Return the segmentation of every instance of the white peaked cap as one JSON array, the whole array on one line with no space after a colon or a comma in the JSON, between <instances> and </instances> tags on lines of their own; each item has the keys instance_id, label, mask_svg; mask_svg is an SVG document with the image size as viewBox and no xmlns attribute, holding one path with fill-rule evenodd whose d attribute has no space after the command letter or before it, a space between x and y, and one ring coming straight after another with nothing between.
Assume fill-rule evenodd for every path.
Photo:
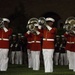
<instances>
[{"instance_id":1,"label":"white peaked cap","mask_svg":"<svg viewBox=\"0 0 75 75\"><path fill-rule=\"evenodd\" d=\"M64 37L64 35L61 35L61 37Z\"/></svg>"},{"instance_id":2,"label":"white peaked cap","mask_svg":"<svg viewBox=\"0 0 75 75\"><path fill-rule=\"evenodd\" d=\"M3 21L5 21L9 23L11 21L9 19L5 18L3 18Z\"/></svg>"},{"instance_id":3,"label":"white peaked cap","mask_svg":"<svg viewBox=\"0 0 75 75\"><path fill-rule=\"evenodd\" d=\"M14 34L11 36L15 37L17 35Z\"/></svg>"},{"instance_id":4,"label":"white peaked cap","mask_svg":"<svg viewBox=\"0 0 75 75\"><path fill-rule=\"evenodd\" d=\"M49 21L55 22L55 20L53 18L49 17L44 20Z\"/></svg>"},{"instance_id":5,"label":"white peaked cap","mask_svg":"<svg viewBox=\"0 0 75 75\"><path fill-rule=\"evenodd\" d=\"M18 35L23 35L20 33L18 33Z\"/></svg>"},{"instance_id":6,"label":"white peaked cap","mask_svg":"<svg viewBox=\"0 0 75 75\"><path fill-rule=\"evenodd\" d=\"M20 37L25 37L23 35Z\"/></svg>"},{"instance_id":7,"label":"white peaked cap","mask_svg":"<svg viewBox=\"0 0 75 75\"><path fill-rule=\"evenodd\" d=\"M56 37L61 37L58 35L56 35Z\"/></svg>"}]
</instances>

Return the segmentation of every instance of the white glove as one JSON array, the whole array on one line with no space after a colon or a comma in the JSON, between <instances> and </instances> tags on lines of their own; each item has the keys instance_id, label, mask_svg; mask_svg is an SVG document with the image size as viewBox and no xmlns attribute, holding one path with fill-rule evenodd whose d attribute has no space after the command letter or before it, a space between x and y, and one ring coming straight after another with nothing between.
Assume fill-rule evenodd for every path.
<instances>
[{"instance_id":1,"label":"white glove","mask_svg":"<svg viewBox=\"0 0 75 75\"><path fill-rule=\"evenodd\" d=\"M75 34L75 31L72 32Z\"/></svg>"},{"instance_id":2,"label":"white glove","mask_svg":"<svg viewBox=\"0 0 75 75\"><path fill-rule=\"evenodd\" d=\"M39 29L43 28L39 25L38 28Z\"/></svg>"},{"instance_id":3,"label":"white glove","mask_svg":"<svg viewBox=\"0 0 75 75\"><path fill-rule=\"evenodd\" d=\"M51 27L47 25L48 26L46 26L49 31L53 28Z\"/></svg>"},{"instance_id":4,"label":"white glove","mask_svg":"<svg viewBox=\"0 0 75 75\"><path fill-rule=\"evenodd\" d=\"M13 45L12 43L10 47L14 46Z\"/></svg>"},{"instance_id":5,"label":"white glove","mask_svg":"<svg viewBox=\"0 0 75 75\"><path fill-rule=\"evenodd\" d=\"M66 34L69 34L69 32L66 32Z\"/></svg>"},{"instance_id":6,"label":"white glove","mask_svg":"<svg viewBox=\"0 0 75 75\"><path fill-rule=\"evenodd\" d=\"M7 32L9 30L5 27L3 27L4 31Z\"/></svg>"},{"instance_id":7,"label":"white glove","mask_svg":"<svg viewBox=\"0 0 75 75\"><path fill-rule=\"evenodd\" d=\"M27 34L30 34L30 31L28 29Z\"/></svg>"},{"instance_id":8,"label":"white glove","mask_svg":"<svg viewBox=\"0 0 75 75\"><path fill-rule=\"evenodd\" d=\"M14 46L17 47L19 45L17 44Z\"/></svg>"},{"instance_id":9,"label":"white glove","mask_svg":"<svg viewBox=\"0 0 75 75\"><path fill-rule=\"evenodd\" d=\"M37 35L39 35L41 33L38 31L36 31Z\"/></svg>"}]
</instances>

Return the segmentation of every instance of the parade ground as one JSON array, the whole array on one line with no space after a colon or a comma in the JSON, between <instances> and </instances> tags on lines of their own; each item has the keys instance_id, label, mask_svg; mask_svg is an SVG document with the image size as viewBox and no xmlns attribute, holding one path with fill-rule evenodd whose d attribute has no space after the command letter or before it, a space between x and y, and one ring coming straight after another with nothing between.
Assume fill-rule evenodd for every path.
<instances>
[{"instance_id":1,"label":"parade ground","mask_svg":"<svg viewBox=\"0 0 75 75\"><path fill-rule=\"evenodd\" d=\"M44 67L42 65L39 71L34 71L31 69L27 68L27 66L23 65L9 65L8 70L5 72L0 72L0 75L75 75L75 72L69 70L68 67L69 66L59 66L61 65L57 66L54 66L54 72L52 73L45 73L44 71Z\"/></svg>"}]
</instances>

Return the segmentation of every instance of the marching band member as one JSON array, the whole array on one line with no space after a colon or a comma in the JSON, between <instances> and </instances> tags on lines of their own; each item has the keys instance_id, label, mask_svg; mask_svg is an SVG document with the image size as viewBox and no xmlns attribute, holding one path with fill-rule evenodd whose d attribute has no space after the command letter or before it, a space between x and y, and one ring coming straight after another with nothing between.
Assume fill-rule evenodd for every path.
<instances>
[{"instance_id":1,"label":"marching band member","mask_svg":"<svg viewBox=\"0 0 75 75\"><path fill-rule=\"evenodd\" d=\"M9 45L9 38L12 33L12 29L10 28L8 28L8 23L9 25L10 20L6 18L2 18L2 22L4 22L3 25L4 26L0 28L0 71L7 71L8 65L8 59ZM0 24L1 24L1 23L0 22Z\"/></svg>"},{"instance_id":2,"label":"marching band member","mask_svg":"<svg viewBox=\"0 0 75 75\"><path fill-rule=\"evenodd\" d=\"M31 66L33 70L39 70L40 68L40 56L41 48L41 44L42 34L40 28L41 28L38 23L38 19L36 18L31 18L28 22L29 31L28 29L27 33L29 37L27 37L27 39L30 44L28 45L30 49L29 52L31 53L31 57L28 58L31 58L32 62L31 63L32 65ZM29 39L28 40L28 38L29 38ZM27 49L27 51L28 51L28 50Z\"/></svg>"},{"instance_id":3,"label":"marching band member","mask_svg":"<svg viewBox=\"0 0 75 75\"><path fill-rule=\"evenodd\" d=\"M28 30L25 34L24 36L27 38L27 47L26 45L27 49L28 59L28 68L32 68L32 64L31 51L31 32Z\"/></svg>"},{"instance_id":4,"label":"marching band member","mask_svg":"<svg viewBox=\"0 0 75 75\"><path fill-rule=\"evenodd\" d=\"M11 56L10 61L11 59L11 64L15 64L15 60L16 48L15 46L17 41L17 39L16 41L17 37L14 33L12 36L12 39L10 45L10 50Z\"/></svg>"},{"instance_id":5,"label":"marching band member","mask_svg":"<svg viewBox=\"0 0 75 75\"><path fill-rule=\"evenodd\" d=\"M61 39L60 50L60 65L68 65L67 54L65 48L66 44L66 40L64 36L65 35L61 35Z\"/></svg>"},{"instance_id":6,"label":"marching band member","mask_svg":"<svg viewBox=\"0 0 75 75\"><path fill-rule=\"evenodd\" d=\"M67 42L66 47L68 60L69 62L69 70L73 70L75 73L75 17L73 16L71 16L67 18L65 22L65 24L63 28L66 29L66 33L65 31L64 35L66 38Z\"/></svg>"},{"instance_id":7,"label":"marching band member","mask_svg":"<svg viewBox=\"0 0 75 75\"><path fill-rule=\"evenodd\" d=\"M27 52L26 49L27 51L26 44L27 46L27 41L24 35L21 35L22 48L22 52L23 64L27 63L26 62L27 55L26 57L27 54Z\"/></svg>"},{"instance_id":8,"label":"marching band member","mask_svg":"<svg viewBox=\"0 0 75 75\"><path fill-rule=\"evenodd\" d=\"M74 64L74 58L75 46L75 35L69 32L65 32L64 36L66 37L67 43L66 44L66 48L65 48L67 51L67 56L69 64L69 70L73 70L75 73L75 66L74 68L75 64L74 66L75 62Z\"/></svg>"},{"instance_id":9,"label":"marching band member","mask_svg":"<svg viewBox=\"0 0 75 75\"><path fill-rule=\"evenodd\" d=\"M31 36L32 36L31 39L31 54L33 67L33 70L39 70L40 68L40 53L42 49L41 50L41 45L42 35L43 34L39 31L37 29L35 35L33 32Z\"/></svg>"},{"instance_id":10,"label":"marching band member","mask_svg":"<svg viewBox=\"0 0 75 75\"><path fill-rule=\"evenodd\" d=\"M47 17L46 20L47 25L46 28L48 29L44 29L43 32L43 44L42 48L43 54L44 63L45 73L48 73L51 72L49 73L53 72L53 60L54 46L54 40L56 35L57 29L52 27L55 21L53 18L49 17Z\"/></svg>"},{"instance_id":11,"label":"marching band member","mask_svg":"<svg viewBox=\"0 0 75 75\"><path fill-rule=\"evenodd\" d=\"M16 50L16 54L15 57L16 55L15 63L18 64L22 64L22 54L23 50L22 46L23 44L21 39L21 35L23 34L19 33L18 34L17 41L15 46Z\"/></svg>"},{"instance_id":12,"label":"marching band member","mask_svg":"<svg viewBox=\"0 0 75 75\"><path fill-rule=\"evenodd\" d=\"M59 64L59 58L60 54L59 56L60 52L59 50L60 48L60 36L58 35L57 34L55 40L55 44L54 57L54 64L57 65Z\"/></svg>"}]
</instances>

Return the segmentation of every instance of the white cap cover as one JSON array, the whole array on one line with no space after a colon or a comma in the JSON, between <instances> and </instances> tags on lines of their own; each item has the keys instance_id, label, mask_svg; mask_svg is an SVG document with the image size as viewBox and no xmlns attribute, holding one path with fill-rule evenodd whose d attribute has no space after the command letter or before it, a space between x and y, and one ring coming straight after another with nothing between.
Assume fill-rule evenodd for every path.
<instances>
[{"instance_id":1,"label":"white cap cover","mask_svg":"<svg viewBox=\"0 0 75 75\"><path fill-rule=\"evenodd\" d=\"M5 18L3 18L3 21L5 21L9 23L11 21L9 19Z\"/></svg>"},{"instance_id":2,"label":"white cap cover","mask_svg":"<svg viewBox=\"0 0 75 75\"><path fill-rule=\"evenodd\" d=\"M61 36L57 35L55 36L58 38Z\"/></svg>"},{"instance_id":3,"label":"white cap cover","mask_svg":"<svg viewBox=\"0 0 75 75\"><path fill-rule=\"evenodd\" d=\"M18 33L18 35L23 35L20 33Z\"/></svg>"},{"instance_id":4,"label":"white cap cover","mask_svg":"<svg viewBox=\"0 0 75 75\"><path fill-rule=\"evenodd\" d=\"M64 37L64 35L61 35L61 37Z\"/></svg>"},{"instance_id":5,"label":"white cap cover","mask_svg":"<svg viewBox=\"0 0 75 75\"><path fill-rule=\"evenodd\" d=\"M15 37L17 35L14 34L11 36Z\"/></svg>"},{"instance_id":6,"label":"white cap cover","mask_svg":"<svg viewBox=\"0 0 75 75\"><path fill-rule=\"evenodd\" d=\"M53 18L49 17L44 20L49 21L55 22L55 20Z\"/></svg>"}]
</instances>

